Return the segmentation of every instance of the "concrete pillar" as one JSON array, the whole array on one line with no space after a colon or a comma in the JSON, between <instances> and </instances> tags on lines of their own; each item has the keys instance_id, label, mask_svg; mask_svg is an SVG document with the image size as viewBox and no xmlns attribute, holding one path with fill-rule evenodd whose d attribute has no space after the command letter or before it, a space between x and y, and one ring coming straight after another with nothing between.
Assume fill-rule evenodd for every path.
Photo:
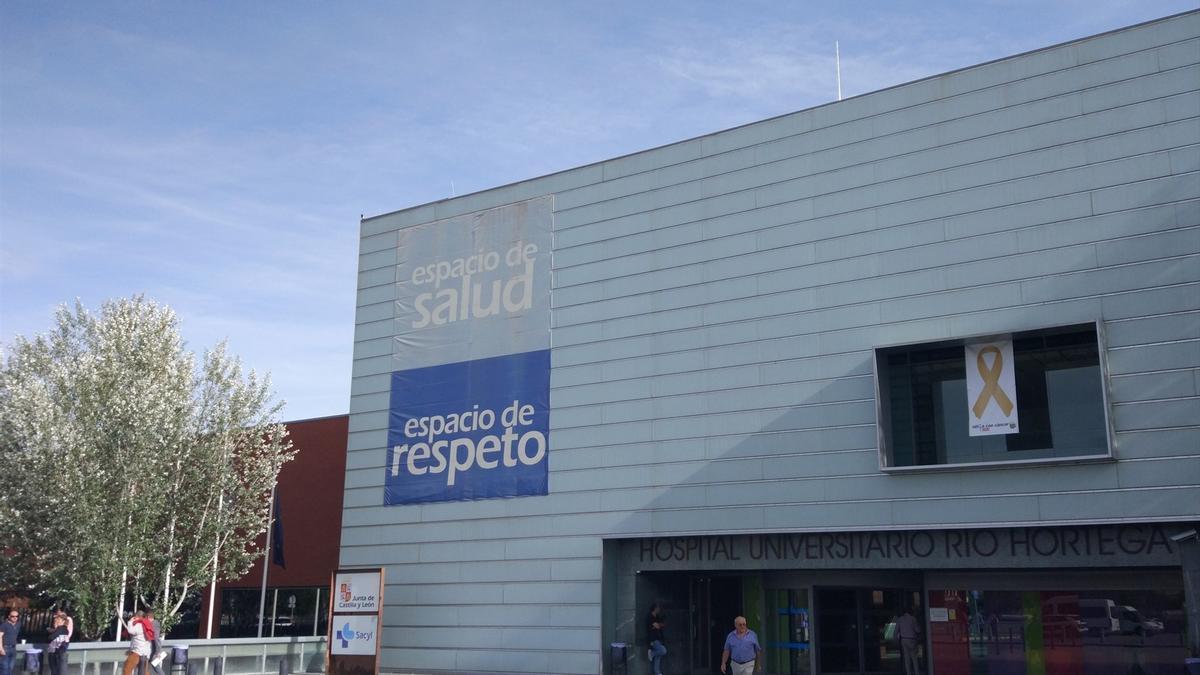
<instances>
[{"instance_id":1,"label":"concrete pillar","mask_svg":"<svg viewBox=\"0 0 1200 675\"><path fill-rule=\"evenodd\" d=\"M1200 535L1196 529L1191 529L1171 537L1179 548L1184 584L1188 631L1187 642L1189 655L1200 658Z\"/></svg>"}]
</instances>

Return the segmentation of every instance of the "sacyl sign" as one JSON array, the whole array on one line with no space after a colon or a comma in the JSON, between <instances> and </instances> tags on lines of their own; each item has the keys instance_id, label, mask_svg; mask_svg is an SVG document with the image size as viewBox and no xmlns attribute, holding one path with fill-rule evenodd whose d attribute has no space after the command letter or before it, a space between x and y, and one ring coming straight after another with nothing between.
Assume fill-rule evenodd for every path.
<instances>
[{"instance_id":1,"label":"sacyl sign","mask_svg":"<svg viewBox=\"0 0 1200 675\"><path fill-rule=\"evenodd\" d=\"M377 616L354 616L335 616L334 637L331 647L333 655L353 655L374 656L376 652L378 625Z\"/></svg>"}]
</instances>

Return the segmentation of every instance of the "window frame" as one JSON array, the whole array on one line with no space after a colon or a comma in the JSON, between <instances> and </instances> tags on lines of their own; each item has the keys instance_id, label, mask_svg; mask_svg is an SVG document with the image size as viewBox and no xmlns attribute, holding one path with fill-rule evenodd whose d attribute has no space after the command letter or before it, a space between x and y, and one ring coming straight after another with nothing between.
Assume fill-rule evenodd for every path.
<instances>
[{"instance_id":1,"label":"window frame","mask_svg":"<svg viewBox=\"0 0 1200 675\"><path fill-rule=\"evenodd\" d=\"M872 348L872 372L875 400L877 448L877 457L880 471L889 474L920 473L969 469L993 469L1020 466L1086 464L1116 461L1116 446L1111 407L1110 380L1103 320L1097 319L1089 322L1042 325L1008 331L994 331L940 339L911 341L877 345ZM1094 328L1096 339L1107 452L1061 457L897 466L891 465L891 430L890 399L882 386L887 368L883 360L886 353L892 350L925 346L931 349L963 346L967 343L1010 335L1015 339L1052 330L1071 329L1084 329L1090 326Z\"/></svg>"}]
</instances>

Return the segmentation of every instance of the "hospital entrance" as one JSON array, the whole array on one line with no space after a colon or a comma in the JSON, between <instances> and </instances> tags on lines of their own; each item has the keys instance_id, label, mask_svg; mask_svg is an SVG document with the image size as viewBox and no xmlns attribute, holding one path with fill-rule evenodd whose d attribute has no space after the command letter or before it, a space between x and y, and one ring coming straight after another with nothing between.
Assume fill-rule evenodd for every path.
<instances>
[{"instance_id":1,"label":"hospital entrance","mask_svg":"<svg viewBox=\"0 0 1200 675\"><path fill-rule=\"evenodd\" d=\"M651 604L660 603L665 620L668 655L663 664L664 675L707 675L720 672L722 647L736 616L745 616L765 650L763 672L773 675L856 675L904 673L895 621L908 607L923 625L921 574L903 571L873 572L844 572L782 571L743 573L717 572L646 572L637 575L638 623L644 624ZM638 626L639 640L630 659L646 661L646 625ZM649 672L647 668L631 668L629 673Z\"/></svg>"}]
</instances>

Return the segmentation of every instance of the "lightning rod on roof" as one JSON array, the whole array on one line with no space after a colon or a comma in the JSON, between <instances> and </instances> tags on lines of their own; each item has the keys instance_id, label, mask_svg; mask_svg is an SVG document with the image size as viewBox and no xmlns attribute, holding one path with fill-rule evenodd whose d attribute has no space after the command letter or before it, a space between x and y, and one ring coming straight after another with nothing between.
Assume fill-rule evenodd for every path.
<instances>
[{"instance_id":1,"label":"lightning rod on roof","mask_svg":"<svg viewBox=\"0 0 1200 675\"><path fill-rule=\"evenodd\" d=\"M837 100L842 101L842 92L840 66L840 46L838 41L835 41L835 55L836 69L837 91Z\"/></svg>"}]
</instances>

